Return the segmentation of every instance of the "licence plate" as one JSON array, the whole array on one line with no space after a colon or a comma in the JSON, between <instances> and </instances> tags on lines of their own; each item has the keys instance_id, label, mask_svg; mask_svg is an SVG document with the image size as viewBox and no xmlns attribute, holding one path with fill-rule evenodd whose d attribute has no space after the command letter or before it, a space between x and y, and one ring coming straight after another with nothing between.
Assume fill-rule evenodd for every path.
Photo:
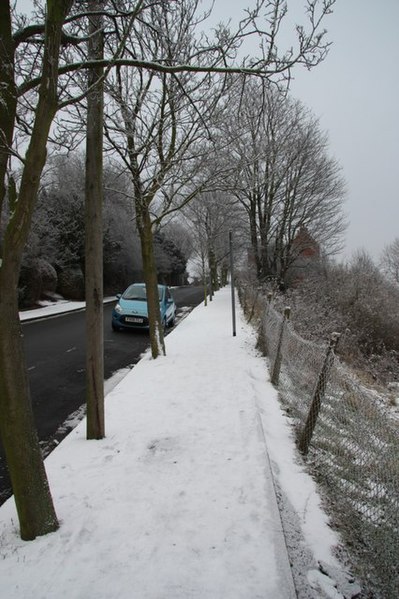
<instances>
[{"instance_id":1,"label":"licence plate","mask_svg":"<svg viewBox=\"0 0 399 599\"><path fill-rule=\"evenodd\" d=\"M130 317L126 316L125 319L126 322L137 323L143 323L143 319L141 318L134 317Z\"/></svg>"}]
</instances>

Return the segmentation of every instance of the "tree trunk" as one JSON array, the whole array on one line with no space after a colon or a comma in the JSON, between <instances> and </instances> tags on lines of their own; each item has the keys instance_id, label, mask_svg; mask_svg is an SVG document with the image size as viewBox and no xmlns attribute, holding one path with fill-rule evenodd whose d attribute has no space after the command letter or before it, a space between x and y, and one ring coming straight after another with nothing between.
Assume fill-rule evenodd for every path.
<instances>
[{"instance_id":1,"label":"tree trunk","mask_svg":"<svg viewBox=\"0 0 399 599\"><path fill-rule=\"evenodd\" d=\"M90 69L88 77L88 87L93 86L88 95L86 153L86 174L85 197L86 208L85 265L86 329L86 391L87 413L87 439L102 439L105 435L104 408L104 367L103 314L103 86L102 82L97 83L104 72L100 66ZM89 58L100 60L103 56L102 23L102 16L97 13L89 18ZM88 9L94 12L100 10L103 4L103 0L90 0Z\"/></svg>"},{"instance_id":2,"label":"tree trunk","mask_svg":"<svg viewBox=\"0 0 399 599\"><path fill-rule=\"evenodd\" d=\"M13 135L17 101L16 94L16 88L14 78L14 58L15 46L12 38L11 17L11 12L9 0L3 0L0 4L0 73L1 91L0 114L0 213L0 217L2 213L2 209L6 191L6 178L7 166L9 158Z\"/></svg>"},{"instance_id":3,"label":"tree trunk","mask_svg":"<svg viewBox=\"0 0 399 599\"><path fill-rule=\"evenodd\" d=\"M200 254L201 260L201 267L203 284L204 296L204 305L207 306L208 289L207 282L206 262L205 253L202 249L201 251L201 256Z\"/></svg>"},{"instance_id":4,"label":"tree trunk","mask_svg":"<svg viewBox=\"0 0 399 599\"><path fill-rule=\"evenodd\" d=\"M142 256L144 276L146 287L149 324L149 332L152 357L155 359L160 355L165 355L164 330L164 323L161 322L161 318L159 302L157 273L153 245L153 238L151 220L149 212L143 202L136 206L136 213L141 215L138 219L138 228L140 237Z\"/></svg>"},{"instance_id":5,"label":"tree trunk","mask_svg":"<svg viewBox=\"0 0 399 599\"><path fill-rule=\"evenodd\" d=\"M218 291L219 287L217 267L216 259L216 255L213 247L209 247L208 258L210 276L211 286L213 293Z\"/></svg>"},{"instance_id":6,"label":"tree trunk","mask_svg":"<svg viewBox=\"0 0 399 599\"><path fill-rule=\"evenodd\" d=\"M49 489L33 418L18 311L17 286L23 251L28 237L42 171L46 160L46 146L49 132L57 107L58 60L62 26L73 0L47 0L45 47L43 59L42 77L32 133L25 160L19 192L4 234L0 265L0 428L20 524L21 539L29 540L57 529L58 523ZM4 189L6 172L2 172L3 178L1 183ZM10 119L15 118L15 112L8 115ZM0 111L5 110L2 104Z\"/></svg>"},{"instance_id":7,"label":"tree trunk","mask_svg":"<svg viewBox=\"0 0 399 599\"><path fill-rule=\"evenodd\" d=\"M257 276L258 280L261 280L262 276L262 271L261 262L259 254L258 239L257 233L256 214L256 206L254 200L251 200L250 209L248 210L250 229L250 234L251 246L253 257L255 263Z\"/></svg>"},{"instance_id":8,"label":"tree trunk","mask_svg":"<svg viewBox=\"0 0 399 599\"><path fill-rule=\"evenodd\" d=\"M0 271L0 431L13 490L20 526L21 538L25 541L58 529L58 523L49 489L34 421L29 390L22 339L22 334L18 316L17 296L15 292L18 280L18 269L8 261L8 265L3 264Z\"/></svg>"}]
</instances>

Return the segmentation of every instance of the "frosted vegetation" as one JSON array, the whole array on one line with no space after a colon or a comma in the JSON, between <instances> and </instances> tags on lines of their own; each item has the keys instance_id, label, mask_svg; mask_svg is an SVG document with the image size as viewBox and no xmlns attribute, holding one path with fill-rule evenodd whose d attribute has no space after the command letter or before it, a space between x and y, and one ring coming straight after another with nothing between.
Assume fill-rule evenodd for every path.
<instances>
[{"instance_id":1,"label":"frosted vegetation","mask_svg":"<svg viewBox=\"0 0 399 599\"><path fill-rule=\"evenodd\" d=\"M84 300L85 244L84 203L84 155L78 153L71 157L58 156L49 161L46 177L39 196L29 240L24 253L19 284L19 303L21 308L30 308L41 299L52 296L57 293L70 300ZM104 186L104 292L114 294L122 291L134 280L142 280L143 276L139 239L129 193L128 181L113 164L108 164L105 169ZM187 233L177 224L170 223L154 235L154 248L157 259L158 275L161 281L171 284L183 283L187 260Z\"/></svg>"},{"instance_id":2,"label":"frosted vegetation","mask_svg":"<svg viewBox=\"0 0 399 599\"><path fill-rule=\"evenodd\" d=\"M348 264L331 263L327 261L314 264L302 273L296 283L287 289L285 293L276 293L276 300L280 307L288 305L292 308L291 319L296 329L303 337L315 341L327 341L330 334L334 331L340 332L341 337L337 347L337 354L360 375L364 382L385 385L399 379L399 287L394 281L387 278L379 265L375 264L368 254L363 251L356 254Z\"/></svg>"},{"instance_id":3,"label":"frosted vegetation","mask_svg":"<svg viewBox=\"0 0 399 599\"><path fill-rule=\"evenodd\" d=\"M240 281L240 294L247 313L259 332L258 347L268 356L271 370L271 379L278 387L280 399L287 413L300 451L306 455L308 466L323 488L324 499L335 528L342 533L356 571L373 597L394 597L398 586L397 556L398 552L398 494L399 472L397 460L398 450L399 394L397 356L398 313L397 309L398 287L386 279L368 256L362 251L346 266L312 260L292 277L290 286L284 290L271 279L261 285L246 271ZM338 337L333 331L341 333L336 352L340 359L335 358L326 342ZM291 314L291 318L283 320L282 312Z\"/></svg>"}]
</instances>

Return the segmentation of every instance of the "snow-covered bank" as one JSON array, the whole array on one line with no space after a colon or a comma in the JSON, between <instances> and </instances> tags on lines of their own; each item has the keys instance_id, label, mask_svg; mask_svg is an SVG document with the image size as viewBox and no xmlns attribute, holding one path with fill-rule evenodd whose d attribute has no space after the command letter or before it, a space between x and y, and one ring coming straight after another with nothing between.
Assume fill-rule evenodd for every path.
<instances>
[{"instance_id":1,"label":"snow-covered bank","mask_svg":"<svg viewBox=\"0 0 399 599\"><path fill-rule=\"evenodd\" d=\"M86 305L86 301L72 301L66 300L59 295L55 301L41 301L39 307L33 309L21 311L19 314L21 322L24 322L41 318L46 318L67 312L84 310ZM111 303L116 301L116 297L108 297L104 299L104 303Z\"/></svg>"},{"instance_id":2,"label":"snow-covered bank","mask_svg":"<svg viewBox=\"0 0 399 599\"><path fill-rule=\"evenodd\" d=\"M14 503L11 499L0 508L0 575L2 594L9 599L48 599L60 596L71 598L166 599L250 599L261 597L288 599L295 596L270 464L278 475L278 483L297 512L306 544L315 559L337 566L331 549L338 541L320 507L320 501L314 484L297 463L290 428L278 405L276 392L268 381L265 359L256 354L254 334L238 309L236 338L231 332L230 289L222 289L207 307L199 306L167 337L167 357L152 361L148 355L111 391L106 400L106 439L86 442L84 420L45 461L61 527L57 532L29 543L19 540ZM309 597L343 597L321 573L309 571Z\"/></svg>"}]
</instances>

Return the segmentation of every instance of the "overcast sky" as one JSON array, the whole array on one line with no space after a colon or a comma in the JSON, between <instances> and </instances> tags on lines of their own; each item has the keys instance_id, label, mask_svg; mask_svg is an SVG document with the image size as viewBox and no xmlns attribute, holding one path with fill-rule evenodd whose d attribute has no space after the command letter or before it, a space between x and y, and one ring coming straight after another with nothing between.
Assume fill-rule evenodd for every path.
<instances>
[{"instance_id":1,"label":"overcast sky","mask_svg":"<svg viewBox=\"0 0 399 599\"><path fill-rule=\"evenodd\" d=\"M348 188L347 211L350 223L346 241L346 257L361 246L377 258L383 247L399 235L399 200L398 185L399 153L399 80L398 76L399 44L398 26L399 20L399 0L338 0L334 12L326 23L333 45L325 62L312 72L299 72L292 88L294 95L305 102L320 118L321 124L329 133L332 152L342 165Z\"/></svg>"},{"instance_id":2,"label":"overcast sky","mask_svg":"<svg viewBox=\"0 0 399 599\"><path fill-rule=\"evenodd\" d=\"M364 248L377 260L383 247L399 235L399 199L397 179L399 168L399 65L399 0L337 0L333 12L325 21L328 37L333 43L326 61L310 72L299 66L293 73L295 78L291 86L291 93L306 104L319 117L322 128L329 133L331 153L341 164L347 185L346 211L349 222L343 259L349 258L356 249ZM215 10L219 18L233 16L251 4L251 0L215 0ZM289 11L297 22L303 22L305 0L288 0Z\"/></svg>"},{"instance_id":3,"label":"overcast sky","mask_svg":"<svg viewBox=\"0 0 399 599\"><path fill-rule=\"evenodd\" d=\"M399 203L396 174L399 169L399 80L398 76L399 46L398 24L399 20L399 0L337 0L333 13L325 21L329 38L333 43L326 61L311 72L299 67L294 71L294 79L291 89L294 96L304 102L320 119L322 128L329 133L331 153L341 164L347 184L346 210L349 222L344 258L350 257L353 251L363 248L377 259L383 247L399 235ZM243 9L254 4L254 0L215 0L215 19L224 20L241 14ZM299 21L304 13L305 0L288 0L289 9L295 20ZM26 7L32 4L32 0L18 0L18 6Z\"/></svg>"}]
</instances>

